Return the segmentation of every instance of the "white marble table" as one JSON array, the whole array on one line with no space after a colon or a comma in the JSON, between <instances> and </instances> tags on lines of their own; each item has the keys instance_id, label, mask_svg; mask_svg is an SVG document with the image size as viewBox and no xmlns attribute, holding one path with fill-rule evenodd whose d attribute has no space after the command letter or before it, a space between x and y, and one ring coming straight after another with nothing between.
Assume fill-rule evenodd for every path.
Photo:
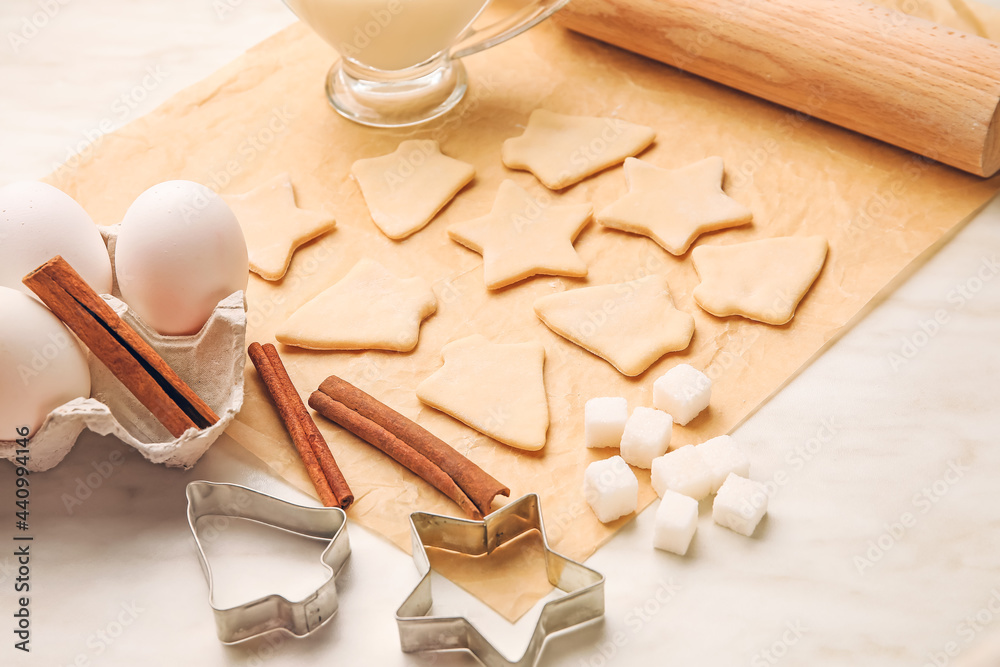
<instances>
[{"instance_id":1,"label":"white marble table","mask_svg":"<svg viewBox=\"0 0 1000 667\"><path fill-rule=\"evenodd\" d=\"M681 559L650 548L652 512L645 512L588 562L607 575L605 621L550 642L541 660L544 665L666 664L693 665L851 664L884 667L998 664L1000 655L985 652L1000 626L1000 452L996 444L1000 366L1000 201L995 201L932 259L736 433L755 448L754 477L774 484L771 514L751 541L712 525L703 505L701 527L689 557ZM32 654L13 650L13 478L9 465L0 470L0 665L233 665L370 664L385 665L476 664L467 654L410 656L400 653L392 612L418 578L409 556L355 524L349 526L354 554L341 579L341 613L306 641L276 636L229 648L216 641L204 583L186 525L184 487L193 478L240 482L301 502L309 502L231 441L221 440L190 473L150 465L116 441L87 436L60 467L33 479ZM0 9L0 181L42 177L92 137L139 116L294 19L278 0L5 0ZM320 576L316 545L260 540L265 530L233 526L214 547L221 596L231 600L276 588L291 595L310 589ZM445 610L467 612L511 654L520 654L539 609L511 627L442 582L436 591Z\"/></svg>"}]
</instances>

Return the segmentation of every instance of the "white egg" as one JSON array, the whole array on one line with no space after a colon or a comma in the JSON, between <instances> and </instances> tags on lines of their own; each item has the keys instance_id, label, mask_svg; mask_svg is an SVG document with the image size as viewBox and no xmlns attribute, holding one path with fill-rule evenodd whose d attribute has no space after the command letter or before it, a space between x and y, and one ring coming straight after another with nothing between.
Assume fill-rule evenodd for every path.
<instances>
[{"instance_id":1,"label":"white egg","mask_svg":"<svg viewBox=\"0 0 1000 667\"><path fill-rule=\"evenodd\" d=\"M19 437L17 429L27 427L32 435L51 411L63 404L78 397L90 398L91 380L86 353L72 334L55 315L39 302L16 290L0 286L0 440L14 440Z\"/></svg>"},{"instance_id":2,"label":"white egg","mask_svg":"<svg viewBox=\"0 0 1000 667\"><path fill-rule=\"evenodd\" d=\"M239 222L227 204L209 188L193 182L177 180L161 183L142 193L129 208L122 222L115 250L115 267L122 298L146 323L164 335L187 335L197 333L209 318L219 301L236 291L246 289L248 278L248 257L246 243Z\"/></svg>"},{"instance_id":3,"label":"white egg","mask_svg":"<svg viewBox=\"0 0 1000 667\"><path fill-rule=\"evenodd\" d=\"M84 209L72 197L46 183L25 181L12 183L0 189L0 285L32 294L21 282L23 277L56 255L61 255L97 293L110 293L112 288L112 271L109 255L98 229Z\"/></svg>"}]
</instances>

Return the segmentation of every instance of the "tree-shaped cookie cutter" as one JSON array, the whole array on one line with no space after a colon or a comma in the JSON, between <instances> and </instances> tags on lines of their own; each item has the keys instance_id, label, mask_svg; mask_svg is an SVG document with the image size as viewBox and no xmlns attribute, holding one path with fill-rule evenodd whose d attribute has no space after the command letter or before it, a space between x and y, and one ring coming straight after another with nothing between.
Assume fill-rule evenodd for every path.
<instances>
[{"instance_id":1,"label":"tree-shaped cookie cutter","mask_svg":"<svg viewBox=\"0 0 1000 667\"><path fill-rule=\"evenodd\" d=\"M188 503L188 519L209 589L209 603L213 610L219 639L228 644L240 642L274 630L285 630L297 637L304 637L319 628L334 615L338 607L336 577L351 554L346 525L346 515L341 508L320 508L300 506L239 485L196 481L188 484L186 492ZM329 541L329 545L320 556L321 563L331 572L329 578L314 592L302 600L293 602L280 595L273 594L230 608L218 608L214 602L212 570L197 530L197 520L208 516L246 519L312 538Z\"/></svg>"},{"instance_id":2,"label":"tree-shaped cookie cutter","mask_svg":"<svg viewBox=\"0 0 1000 667\"><path fill-rule=\"evenodd\" d=\"M421 512L410 514L414 561L423 577L396 613L402 651L409 652L465 649L471 652L487 667L530 667L536 663L548 636L604 616L604 575L550 550L545 533L537 494L528 494L485 517L482 522ZM473 556L485 555L531 530L538 530L542 540L548 581L567 594L545 604L524 654L517 660L510 660L488 641L477 628L464 617L428 615L432 607L431 568L425 547L435 547Z\"/></svg>"}]
</instances>

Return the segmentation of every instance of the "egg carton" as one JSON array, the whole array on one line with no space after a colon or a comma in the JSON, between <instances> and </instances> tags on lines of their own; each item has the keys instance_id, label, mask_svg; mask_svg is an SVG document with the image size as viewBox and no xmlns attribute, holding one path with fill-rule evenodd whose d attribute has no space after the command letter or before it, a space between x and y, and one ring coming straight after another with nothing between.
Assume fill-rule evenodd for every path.
<instances>
[{"instance_id":1,"label":"egg carton","mask_svg":"<svg viewBox=\"0 0 1000 667\"><path fill-rule=\"evenodd\" d=\"M49 470L64 459L85 428L101 435L112 435L134 448L150 461L174 467L191 468L231 423L243 405L244 383L246 312L243 291L238 291L222 300L200 332L187 336L163 336L152 329L121 300L116 277L111 295L101 295L111 307L156 350L173 369L219 416L219 422L206 429L188 431L175 439L116 377L98 360L88 353L91 376L91 399L77 398L53 410L29 441L30 456L27 468L34 472ZM118 225L101 229L114 266L114 252L118 229ZM0 458L14 460L19 447L15 441L0 441Z\"/></svg>"}]
</instances>

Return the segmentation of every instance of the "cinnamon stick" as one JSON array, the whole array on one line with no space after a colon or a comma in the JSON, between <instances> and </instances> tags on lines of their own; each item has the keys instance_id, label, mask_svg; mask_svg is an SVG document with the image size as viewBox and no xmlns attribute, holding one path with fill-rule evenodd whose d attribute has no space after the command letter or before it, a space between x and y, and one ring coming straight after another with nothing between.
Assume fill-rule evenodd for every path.
<instances>
[{"instance_id":1,"label":"cinnamon stick","mask_svg":"<svg viewBox=\"0 0 1000 667\"><path fill-rule=\"evenodd\" d=\"M218 423L219 417L176 373L156 351L111 308L61 256L56 256L23 278L22 282L59 318L154 416L176 439L190 428L203 429Z\"/></svg>"},{"instance_id":2,"label":"cinnamon stick","mask_svg":"<svg viewBox=\"0 0 1000 667\"><path fill-rule=\"evenodd\" d=\"M384 429L438 467L457 484L484 516L490 513L494 498L498 495L509 496L510 490L446 443L415 423L358 388L335 375L331 375L319 386L319 392L338 402Z\"/></svg>"},{"instance_id":3,"label":"cinnamon stick","mask_svg":"<svg viewBox=\"0 0 1000 667\"><path fill-rule=\"evenodd\" d=\"M306 411L307 418L303 421L304 430L307 438L330 486L332 491L338 500L338 505L346 511L353 503L355 498L344 476L337 463L327 442L310 414Z\"/></svg>"},{"instance_id":4,"label":"cinnamon stick","mask_svg":"<svg viewBox=\"0 0 1000 667\"><path fill-rule=\"evenodd\" d=\"M290 378L277 350L273 344L268 343L262 346L264 353L271 365L282 393L291 398L292 408L304 431L305 436L340 507L346 510L353 502L354 496L327 443L302 401Z\"/></svg>"},{"instance_id":5,"label":"cinnamon stick","mask_svg":"<svg viewBox=\"0 0 1000 667\"><path fill-rule=\"evenodd\" d=\"M292 396L282 390L281 383L273 366L259 343L253 342L248 349L249 357L257 370L278 410L287 430L323 505L327 507L340 506L340 501L334 494L313 451L299 417L296 413ZM294 398L301 402L296 391Z\"/></svg>"},{"instance_id":6,"label":"cinnamon stick","mask_svg":"<svg viewBox=\"0 0 1000 667\"><path fill-rule=\"evenodd\" d=\"M484 517L475 504L441 468L379 425L319 391L315 391L310 397L308 404L319 413L382 451L436 488L454 501L473 519L479 520Z\"/></svg>"}]
</instances>

